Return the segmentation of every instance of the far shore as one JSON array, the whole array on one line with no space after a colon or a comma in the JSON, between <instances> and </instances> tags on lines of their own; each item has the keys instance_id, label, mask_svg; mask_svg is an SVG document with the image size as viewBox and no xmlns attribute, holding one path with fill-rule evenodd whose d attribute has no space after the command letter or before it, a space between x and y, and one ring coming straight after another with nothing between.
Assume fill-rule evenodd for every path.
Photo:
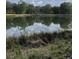
<instances>
[{"instance_id":1,"label":"far shore","mask_svg":"<svg viewBox=\"0 0 79 59\"><path fill-rule=\"evenodd\" d=\"M64 16L70 15L72 14L6 14L6 16L11 16L18 17L29 16L59 16L62 15L60 16L66 15Z\"/></svg>"},{"instance_id":2,"label":"far shore","mask_svg":"<svg viewBox=\"0 0 79 59\"><path fill-rule=\"evenodd\" d=\"M13 16L18 17L27 16L31 16L31 14L6 14L6 16Z\"/></svg>"}]
</instances>

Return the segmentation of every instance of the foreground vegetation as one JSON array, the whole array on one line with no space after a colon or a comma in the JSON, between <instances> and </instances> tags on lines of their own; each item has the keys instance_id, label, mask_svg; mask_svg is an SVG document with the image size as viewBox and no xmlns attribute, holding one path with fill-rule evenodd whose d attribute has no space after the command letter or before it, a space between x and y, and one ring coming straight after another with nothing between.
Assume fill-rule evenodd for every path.
<instances>
[{"instance_id":1,"label":"foreground vegetation","mask_svg":"<svg viewBox=\"0 0 79 59\"><path fill-rule=\"evenodd\" d=\"M7 54L7 59L72 59L72 31L63 31L65 32L57 33L48 33L34 34L34 35L29 37L25 37L23 36L17 39L15 38L11 38L7 39L7 43L6 41L7 47L6 46Z\"/></svg>"}]
</instances>

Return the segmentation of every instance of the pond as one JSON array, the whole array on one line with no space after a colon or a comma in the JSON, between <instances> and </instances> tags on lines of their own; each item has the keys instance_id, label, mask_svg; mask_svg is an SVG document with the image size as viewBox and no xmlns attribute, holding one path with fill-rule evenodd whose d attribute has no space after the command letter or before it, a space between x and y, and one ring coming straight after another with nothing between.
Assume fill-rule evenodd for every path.
<instances>
[{"instance_id":1,"label":"pond","mask_svg":"<svg viewBox=\"0 0 79 59\"><path fill-rule=\"evenodd\" d=\"M38 23L42 23L48 25L53 22L54 23L60 24L62 26L60 27L67 28L67 25L71 23L72 21L72 15L70 14L56 14L46 15L42 14L44 15L40 14L42 15L36 15L28 16L16 17L6 16L6 20L7 18L6 23L6 27L7 29L13 27L20 26L24 28L30 25L31 25L36 22Z\"/></svg>"}]
</instances>

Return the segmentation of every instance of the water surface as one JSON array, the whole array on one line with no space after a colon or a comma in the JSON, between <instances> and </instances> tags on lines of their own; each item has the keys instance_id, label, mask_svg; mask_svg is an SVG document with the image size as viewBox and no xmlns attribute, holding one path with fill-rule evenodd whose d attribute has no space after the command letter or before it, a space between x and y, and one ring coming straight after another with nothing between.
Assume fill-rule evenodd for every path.
<instances>
[{"instance_id":1,"label":"water surface","mask_svg":"<svg viewBox=\"0 0 79 59\"><path fill-rule=\"evenodd\" d=\"M39 14L35 15L29 16L15 17L7 16L6 19L7 17L6 23L6 27L7 29L13 27L20 26L24 28L27 26L31 25L36 22L38 23L42 23L48 25L53 22L55 23L59 23L63 28L67 28L67 26L70 22L71 24L72 18L71 14L49 14L47 15L43 14L37 15Z\"/></svg>"}]
</instances>

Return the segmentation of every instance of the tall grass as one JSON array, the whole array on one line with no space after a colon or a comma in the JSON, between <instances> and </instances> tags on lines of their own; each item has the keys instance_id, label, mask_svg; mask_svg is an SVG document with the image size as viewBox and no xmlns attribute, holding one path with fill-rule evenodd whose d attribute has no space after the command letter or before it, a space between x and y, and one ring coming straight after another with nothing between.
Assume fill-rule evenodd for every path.
<instances>
[{"instance_id":1,"label":"tall grass","mask_svg":"<svg viewBox=\"0 0 79 59\"><path fill-rule=\"evenodd\" d=\"M63 39L61 41L59 40L54 43L50 44L47 44L47 46L36 48L25 48L27 47L23 48L19 47L19 46L11 50L12 49L8 50L7 55L7 59L71 59L72 53L71 42Z\"/></svg>"},{"instance_id":2,"label":"tall grass","mask_svg":"<svg viewBox=\"0 0 79 59\"><path fill-rule=\"evenodd\" d=\"M15 38L11 38L7 39L7 43L6 43L8 47L7 49L7 53L6 56L7 54L7 59L72 59L72 32L70 31L64 31L66 32L56 33L50 33L52 34L48 33L35 34L29 37L27 37L23 36L17 39Z\"/></svg>"}]
</instances>

